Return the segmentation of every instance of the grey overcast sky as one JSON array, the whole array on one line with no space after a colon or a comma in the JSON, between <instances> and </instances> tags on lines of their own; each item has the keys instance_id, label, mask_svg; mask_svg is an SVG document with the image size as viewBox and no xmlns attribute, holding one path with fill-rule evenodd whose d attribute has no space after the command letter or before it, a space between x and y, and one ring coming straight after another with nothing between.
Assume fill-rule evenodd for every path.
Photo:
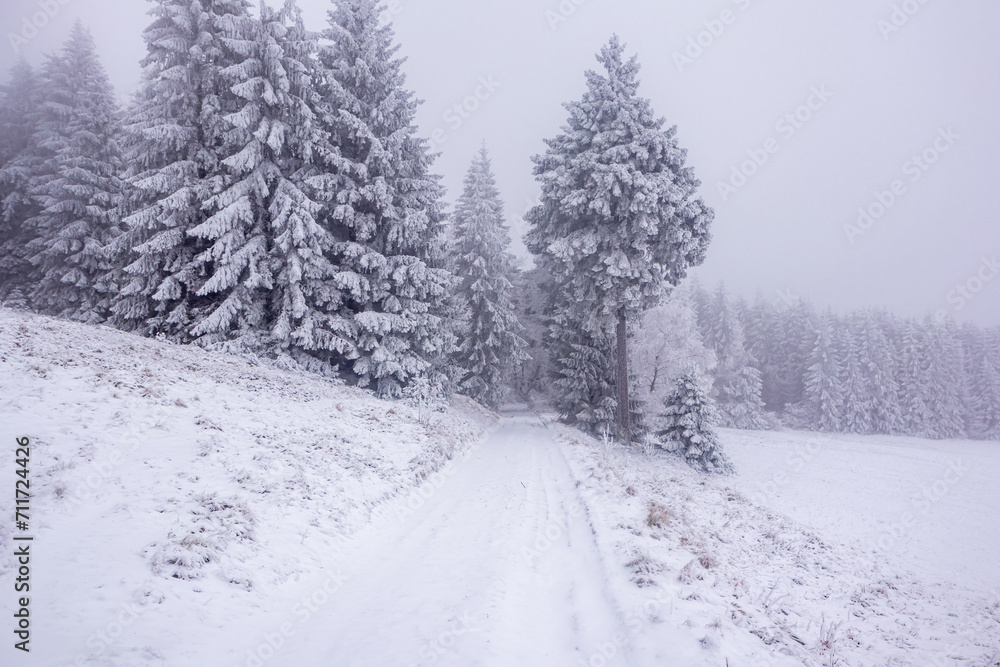
<instances>
[{"instance_id":1,"label":"grey overcast sky","mask_svg":"<svg viewBox=\"0 0 1000 667\"><path fill-rule=\"evenodd\" d=\"M702 183L702 195L717 213L708 260L695 274L708 286L723 281L732 292L775 300L806 297L822 308L887 307L900 314L918 316L945 310L959 319L1000 326L1000 274L993 261L1000 253L1000 125L1000 4L993 0L842 0L836 3L795 0L503 0L389 0L390 12L405 57L409 86L425 101L418 118L422 134L439 138L437 170L444 175L451 203L459 194L465 170L483 139L490 147L515 236L523 232L522 214L537 195L530 157L544 149L543 139L557 134L567 115L561 104L582 95L585 70L596 66L594 55L613 33L618 33L643 64L641 92L677 132ZM123 101L137 84L147 3L142 0L3 0L0 4L0 66L6 71L17 57L10 41L47 2L55 14L20 50L31 63L60 46L77 16L91 28L111 77ZM329 0L299 0L311 28L322 28Z\"/></svg>"}]
</instances>

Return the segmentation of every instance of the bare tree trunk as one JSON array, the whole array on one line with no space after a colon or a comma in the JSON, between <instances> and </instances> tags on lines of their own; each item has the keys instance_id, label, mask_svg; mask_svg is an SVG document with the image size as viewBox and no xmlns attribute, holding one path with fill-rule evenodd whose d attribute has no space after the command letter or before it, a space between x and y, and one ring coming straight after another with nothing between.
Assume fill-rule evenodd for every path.
<instances>
[{"instance_id":1,"label":"bare tree trunk","mask_svg":"<svg viewBox=\"0 0 1000 667\"><path fill-rule=\"evenodd\" d=\"M627 342L627 324L624 308L619 312L619 319L617 325L617 394L619 417L619 439L627 445L631 441L628 371Z\"/></svg>"}]
</instances>

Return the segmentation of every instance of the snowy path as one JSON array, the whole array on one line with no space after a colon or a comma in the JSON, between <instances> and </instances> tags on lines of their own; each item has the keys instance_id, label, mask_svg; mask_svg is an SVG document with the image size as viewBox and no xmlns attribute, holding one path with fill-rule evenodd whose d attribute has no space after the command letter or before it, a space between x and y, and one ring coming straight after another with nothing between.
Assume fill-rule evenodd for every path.
<instances>
[{"instance_id":1,"label":"snowy path","mask_svg":"<svg viewBox=\"0 0 1000 667\"><path fill-rule=\"evenodd\" d=\"M401 502L355 538L343 558L344 586L300 628L268 663L303 667L369 665L408 667L412 665L522 665L575 666L587 662L597 645L621 630L621 621L602 585L607 579L586 514L560 447L535 416L517 415L506 418L482 446L473 452L421 507L406 516Z\"/></svg>"}]
</instances>

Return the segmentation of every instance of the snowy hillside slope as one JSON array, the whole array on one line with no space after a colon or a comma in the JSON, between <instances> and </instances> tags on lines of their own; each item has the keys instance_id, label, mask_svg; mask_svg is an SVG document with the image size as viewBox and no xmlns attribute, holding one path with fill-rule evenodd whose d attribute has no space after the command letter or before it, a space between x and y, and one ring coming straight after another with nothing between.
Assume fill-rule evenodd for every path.
<instances>
[{"instance_id":1,"label":"snowy hillside slope","mask_svg":"<svg viewBox=\"0 0 1000 667\"><path fill-rule=\"evenodd\" d=\"M631 664L621 658L626 646L635 664L673 664L669 638L678 624L689 629L717 664L744 667L789 665L995 667L1000 663L1000 558L996 549L1000 528L995 494L1000 473L1000 449L993 443L931 442L905 438L870 438L801 433L723 432L722 439L737 468L736 476L707 478L673 457L606 445L554 424L587 502L603 556L631 578L630 585L618 585L617 596L622 608L633 609L631 629L616 642L604 642L608 665ZM920 555L914 558L901 539L897 549L878 549L879 515L893 515L930 470L947 471L950 460L961 459L971 466L963 488L952 488L953 504L938 503L931 514L906 519ZM955 573L954 562L964 560L969 566Z\"/></svg>"},{"instance_id":2,"label":"snowy hillside slope","mask_svg":"<svg viewBox=\"0 0 1000 667\"><path fill-rule=\"evenodd\" d=\"M230 649L245 644L234 637L266 625L273 612L338 581L333 554L346 537L361 528L388 499L420 489L482 438L494 417L469 401L455 398L449 411L417 417L417 410L304 374L284 371L254 361L145 339L115 331L0 309L0 438L8 455L0 472L0 580L4 591L12 591L13 451L16 436L31 436L32 636L27 665L233 665ZM13 595L0 595L0 614L12 618Z\"/></svg>"}]
</instances>

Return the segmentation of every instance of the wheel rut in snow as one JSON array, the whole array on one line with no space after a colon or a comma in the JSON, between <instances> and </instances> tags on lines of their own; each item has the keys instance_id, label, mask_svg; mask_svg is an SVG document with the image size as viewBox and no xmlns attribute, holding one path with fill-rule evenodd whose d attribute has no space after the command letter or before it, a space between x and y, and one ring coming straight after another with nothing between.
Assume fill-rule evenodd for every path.
<instances>
[{"instance_id":1,"label":"wheel rut in snow","mask_svg":"<svg viewBox=\"0 0 1000 667\"><path fill-rule=\"evenodd\" d=\"M517 414L505 417L484 442L447 477L419 509L412 511L387 511L354 538L343 556L344 584L317 613L294 634L276 656L273 663L310 667L453 665L574 667L588 663L591 655L621 628L621 619L605 591L606 574L580 496L559 444L535 415Z\"/></svg>"}]
</instances>

